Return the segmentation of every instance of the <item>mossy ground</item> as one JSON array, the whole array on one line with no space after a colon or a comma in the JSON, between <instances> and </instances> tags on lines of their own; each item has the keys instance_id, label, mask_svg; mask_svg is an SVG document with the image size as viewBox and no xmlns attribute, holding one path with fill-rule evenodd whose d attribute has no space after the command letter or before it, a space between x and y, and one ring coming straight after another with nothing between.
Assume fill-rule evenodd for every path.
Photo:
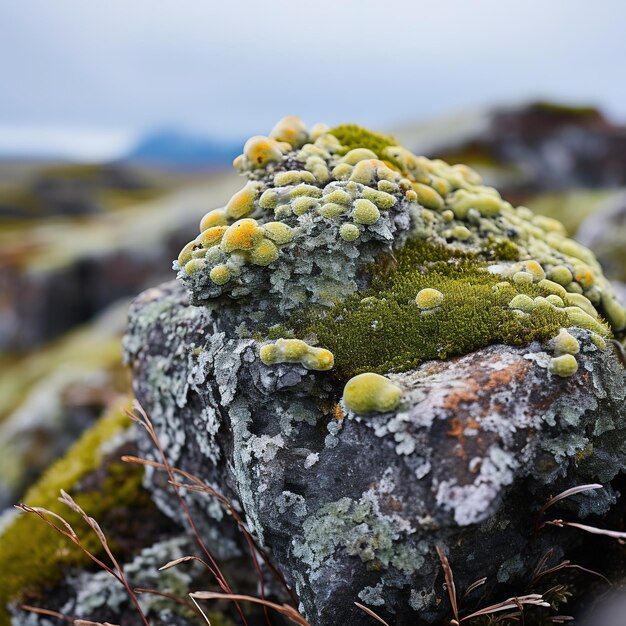
<instances>
[{"instance_id":1,"label":"mossy ground","mask_svg":"<svg viewBox=\"0 0 626 626\"><path fill-rule=\"evenodd\" d=\"M503 279L486 271L486 262L467 254L454 254L449 249L421 240L411 240L401 249L370 268L372 280L370 288L349 298L317 319L305 316L294 323L298 337L314 332L320 345L330 350L335 356L335 374L343 379L368 371L380 373L407 371L430 359L443 359L468 353L491 344L527 345L534 340L546 340L558 333L559 328L566 323L566 315L555 309L535 310L528 316L520 316L507 306L516 293L526 293L531 296L546 295L537 286L525 285L522 290L513 285L495 287ZM437 310L421 313L415 303L415 295L423 288L436 288L444 294L443 304Z\"/></svg>"},{"instance_id":2,"label":"mossy ground","mask_svg":"<svg viewBox=\"0 0 626 626\"><path fill-rule=\"evenodd\" d=\"M102 553L99 542L78 515L56 500L61 489L65 489L94 519L101 520L112 513L139 509L150 505L149 495L141 489L142 469L117 462L110 463L102 480L92 489L77 490L76 485L88 475L99 470L102 460L101 445L130 424L122 406L118 406L100 419L94 427L85 433L64 457L51 466L37 483L26 494L24 502L30 506L46 508L63 516L77 531L87 548L98 554ZM70 566L88 566L89 560L78 548L46 525L34 515L24 514L14 520L0 537L0 626L8 626L10 622L6 606L8 602L28 598L45 597L45 590L59 582Z\"/></svg>"},{"instance_id":3,"label":"mossy ground","mask_svg":"<svg viewBox=\"0 0 626 626\"><path fill-rule=\"evenodd\" d=\"M101 371L110 373L114 386L114 390L120 392L128 387L128 375L121 365L121 356L120 335L113 329L109 332L104 332L100 329L85 326L68 334L57 340L27 355L4 356L0 358L0 416L0 423L24 401L42 380L55 374L61 368L84 373L90 371Z\"/></svg>"}]
</instances>

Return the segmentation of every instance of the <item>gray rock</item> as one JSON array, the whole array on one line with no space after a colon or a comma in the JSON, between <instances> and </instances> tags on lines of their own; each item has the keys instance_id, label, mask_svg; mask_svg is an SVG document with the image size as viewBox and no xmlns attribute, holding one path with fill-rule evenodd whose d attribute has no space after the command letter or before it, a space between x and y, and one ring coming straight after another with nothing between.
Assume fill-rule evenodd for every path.
<instances>
[{"instance_id":1,"label":"gray rock","mask_svg":"<svg viewBox=\"0 0 626 626\"><path fill-rule=\"evenodd\" d=\"M534 534L537 511L550 495L582 483L601 482L606 488L565 500L558 516L603 515L617 499L610 482L626 465L625 372L611 349L597 349L584 330L571 330L582 345L577 376L562 379L548 373L549 356L538 343L525 348L495 345L456 359L425 363L415 370L388 376L406 390L403 401L395 413L362 418L342 409L339 381L292 363L267 367L259 360L259 345L238 327L237 304L218 301L201 308L190 306L184 287L171 282L143 293L132 305L125 352L133 370L135 394L151 418L173 465L197 475L223 493L243 510L250 531L268 551L301 602L299 607L313 626L373 623L353 603L362 602L396 625L438 623L449 614L436 547L441 546L450 558L459 591L487 575L487 598L502 599L503 587L527 582L541 555L551 546L559 557L581 541L581 535L555 529ZM225 546L223 557L236 552L242 538L215 502L194 498L194 507L212 533L211 546ZM179 515L171 494L152 485L160 507L174 517ZM147 438L140 444L146 457L155 453Z\"/></svg>"}]
</instances>

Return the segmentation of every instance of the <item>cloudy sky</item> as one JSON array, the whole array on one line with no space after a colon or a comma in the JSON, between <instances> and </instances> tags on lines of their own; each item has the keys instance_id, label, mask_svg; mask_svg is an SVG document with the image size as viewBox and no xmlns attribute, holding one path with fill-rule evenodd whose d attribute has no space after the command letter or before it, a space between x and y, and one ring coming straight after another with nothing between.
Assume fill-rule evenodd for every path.
<instances>
[{"instance_id":1,"label":"cloudy sky","mask_svg":"<svg viewBox=\"0 0 626 626\"><path fill-rule=\"evenodd\" d=\"M296 113L310 123L352 121L387 128L491 104L538 97L601 105L612 117L626 121L626 3L622 0L429 0L311 0L307 1L177 0L0 0L0 150L9 146L61 146L70 153L96 156L117 150L138 133L167 125L232 138L268 131L279 116Z\"/></svg>"}]
</instances>

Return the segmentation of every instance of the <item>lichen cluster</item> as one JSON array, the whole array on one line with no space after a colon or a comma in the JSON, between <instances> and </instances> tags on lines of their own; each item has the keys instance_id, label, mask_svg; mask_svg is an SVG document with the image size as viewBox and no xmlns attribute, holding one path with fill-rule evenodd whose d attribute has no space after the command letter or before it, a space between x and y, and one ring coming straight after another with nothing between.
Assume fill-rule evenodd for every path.
<instances>
[{"instance_id":1,"label":"lichen cluster","mask_svg":"<svg viewBox=\"0 0 626 626\"><path fill-rule=\"evenodd\" d=\"M591 331L590 338L599 347L611 332L622 333L626 327L626 313L590 251L566 236L563 226L555 220L535 215L526 207L513 207L468 167L416 156L390 138L350 124L331 129L319 124L308 131L300 119L291 117L281 120L267 137L252 137L233 165L249 179L223 208L211 211L201 220L199 236L184 247L174 266L190 291L194 305L225 297L239 301L242 323L259 342L259 357L269 368L281 363L296 363L317 371L331 368L306 365L308 350L328 350L334 357L333 375L343 383L357 374L406 371L429 359L460 355L494 343L524 345L539 339L554 351L549 371L558 376L572 376L577 370L576 351L566 341L563 328L578 327ZM356 403L343 396L346 408L359 411ZM286 342L299 340L308 348ZM380 410L392 410L382 401Z\"/></svg>"}]
</instances>

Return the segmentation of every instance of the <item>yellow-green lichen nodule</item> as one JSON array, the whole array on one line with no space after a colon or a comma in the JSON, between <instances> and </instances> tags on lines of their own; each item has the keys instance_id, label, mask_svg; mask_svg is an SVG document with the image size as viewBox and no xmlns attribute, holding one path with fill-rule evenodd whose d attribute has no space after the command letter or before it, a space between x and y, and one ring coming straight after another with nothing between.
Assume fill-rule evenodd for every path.
<instances>
[{"instance_id":1,"label":"yellow-green lichen nodule","mask_svg":"<svg viewBox=\"0 0 626 626\"><path fill-rule=\"evenodd\" d=\"M444 296L442 292L436 289L430 288L424 288L418 292L415 298L415 301L418 307L422 310L431 310L441 306L444 300Z\"/></svg>"},{"instance_id":2,"label":"yellow-green lichen nodule","mask_svg":"<svg viewBox=\"0 0 626 626\"><path fill-rule=\"evenodd\" d=\"M280 339L273 343L265 345L260 348L260 357L262 362L266 365L273 365L283 363L298 363L310 370L325 371L331 369L334 364L334 358L332 353L324 348L314 347L301 340L295 339Z\"/></svg>"},{"instance_id":3,"label":"yellow-green lichen nodule","mask_svg":"<svg viewBox=\"0 0 626 626\"><path fill-rule=\"evenodd\" d=\"M346 406L349 410L359 414L384 413L394 411L400 403L403 393L403 389L384 376L374 373L368 372L356 376L350 379L345 386L343 393L343 399Z\"/></svg>"}]
</instances>

